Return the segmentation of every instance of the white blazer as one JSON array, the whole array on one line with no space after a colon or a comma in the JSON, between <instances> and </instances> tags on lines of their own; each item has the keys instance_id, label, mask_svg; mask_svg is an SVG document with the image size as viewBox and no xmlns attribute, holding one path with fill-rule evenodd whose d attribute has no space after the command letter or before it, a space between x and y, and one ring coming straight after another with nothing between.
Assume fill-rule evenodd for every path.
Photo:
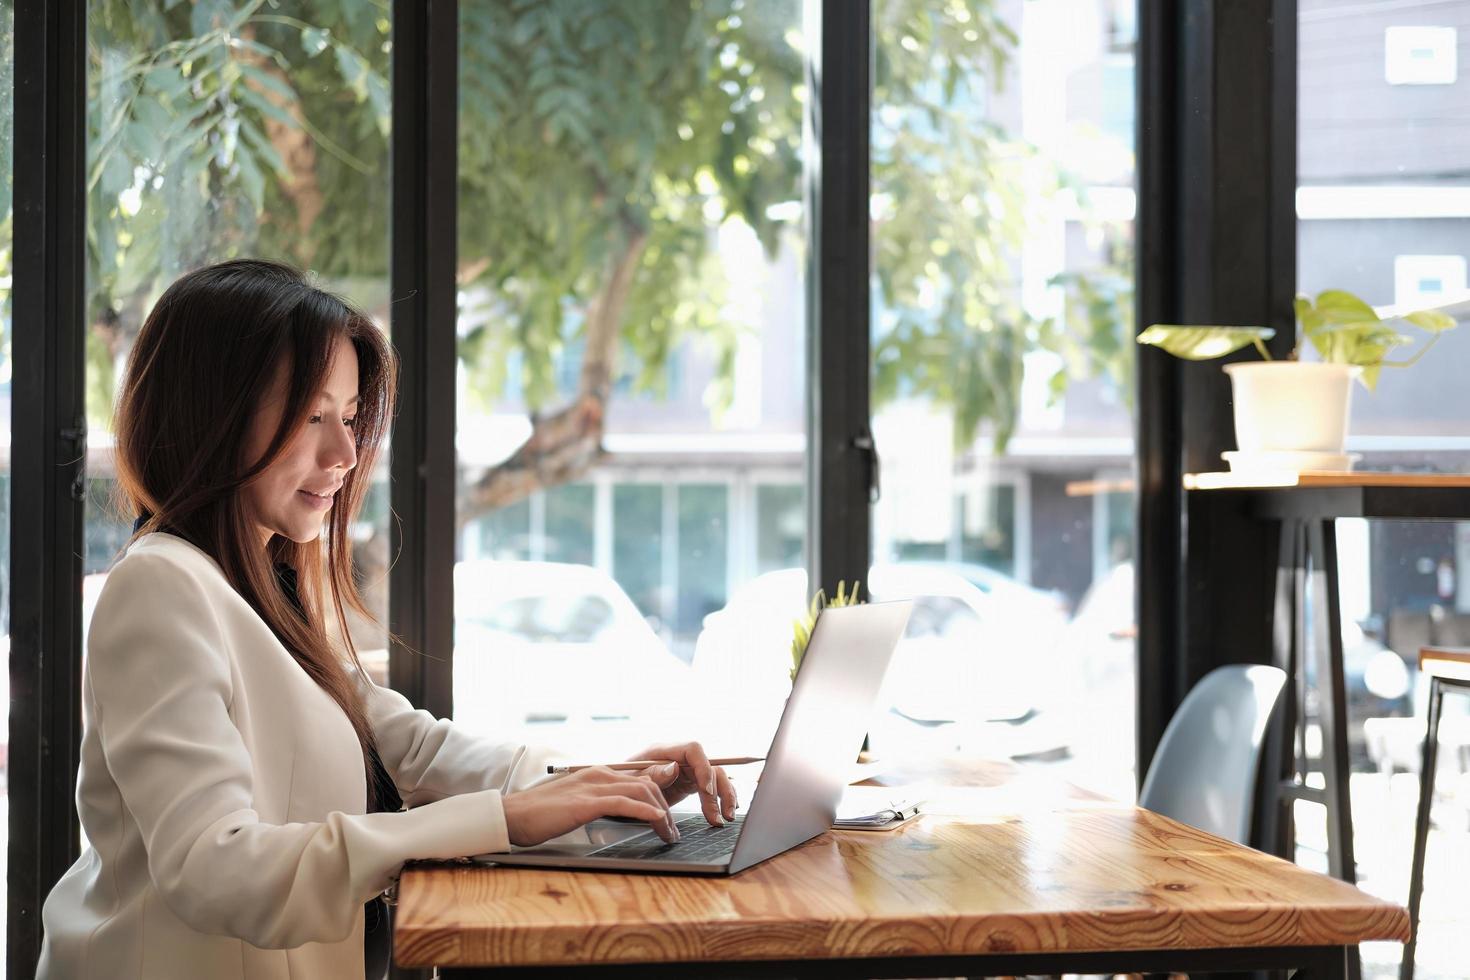
<instances>
[{"instance_id":1,"label":"white blazer","mask_svg":"<svg viewBox=\"0 0 1470 980\"><path fill-rule=\"evenodd\" d=\"M353 727L334 701L310 679L204 552L179 537L159 532L139 539L109 574L91 623L83 682L83 733L77 803L88 847L49 895L43 910L44 938L38 977L171 979L363 978L363 903L389 885L406 859L454 857L509 848L501 794L536 775L523 747L477 740L364 679L360 684L382 759L409 808L406 812L366 814L365 765Z\"/></svg>"}]
</instances>

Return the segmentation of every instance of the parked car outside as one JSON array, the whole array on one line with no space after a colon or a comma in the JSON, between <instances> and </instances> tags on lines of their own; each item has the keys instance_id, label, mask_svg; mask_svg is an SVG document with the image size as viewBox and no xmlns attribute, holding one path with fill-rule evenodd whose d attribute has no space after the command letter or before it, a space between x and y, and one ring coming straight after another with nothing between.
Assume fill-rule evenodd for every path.
<instances>
[{"instance_id":1,"label":"parked car outside","mask_svg":"<svg viewBox=\"0 0 1470 980\"><path fill-rule=\"evenodd\" d=\"M880 695L882 733L874 731L874 740L915 741L934 749L970 743L1009 755L1037 754L1065 748L1050 734L1035 738L1051 726L1039 721L1046 708L1055 644L1067 619L1061 608L1044 598L1035 603L1009 602L983 590L954 570L929 563L876 563L866 579L873 601L912 597L915 608ZM718 691L728 724L747 732L747 745L769 740L790 687L792 625L806 607L806 571L794 568L765 573L735 590L724 608L707 616L696 644L693 666L696 682L707 698Z\"/></svg>"},{"instance_id":2,"label":"parked car outside","mask_svg":"<svg viewBox=\"0 0 1470 980\"><path fill-rule=\"evenodd\" d=\"M931 568L953 572L999 601L1019 604L1025 608L1043 611L1045 615L1066 617L1069 611L1069 602L1063 592L1037 588L991 567L972 562L931 560L908 560L901 563L904 567Z\"/></svg>"},{"instance_id":3,"label":"parked car outside","mask_svg":"<svg viewBox=\"0 0 1470 980\"><path fill-rule=\"evenodd\" d=\"M615 728L622 733L652 725L683 707L690 669L671 654L620 586L605 573L586 565L529 561L473 560L455 566L454 715L457 723L476 731L543 742L558 742L557 729L574 729L579 741L591 730Z\"/></svg>"}]
</instances>

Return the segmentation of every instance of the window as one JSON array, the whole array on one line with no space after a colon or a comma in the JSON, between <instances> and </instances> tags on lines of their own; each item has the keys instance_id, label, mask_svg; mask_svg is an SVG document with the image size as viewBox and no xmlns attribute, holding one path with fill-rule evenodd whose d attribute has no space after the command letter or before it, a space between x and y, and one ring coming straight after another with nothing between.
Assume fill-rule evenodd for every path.
<instances>
[{"instance_id":1,"label":"window","mask_svg":"<svg viewBox=\"0 0 1470 980\"><path fill-rule=\"evenodd\" d=\"M1408 310L1439 306L1467 294L1467 261L1465 255L1399 255L1394 257L1393 272L1393 305Z\"/></svg>"},{"instance_id":2,"label":"window","mask_svg":"<svg viewBox=\"0 0 1470 980\"><path fill-rule=\"evenodd\" d=\"M656 3L657 15L616 3L545 5L468 0L460 4L458 514L454 712L466 724L602 757L675 732L698 734L668 714L672 693L695 685L703 624L767 561L799 565L805 515L786 508L772 525L768 499L751 490L751 469L800 491L804 445L804 243L801 218L805 48L799 2ZM577 620L545 616L536 643L475 618L503 600L497 588L531 589L536 609L606 602L610 618L592 634Z\"/></svg>"},{"instance_id":3,"label":"window","mask_svg":"<svg viewBox=\"0 0 1470 980\"><path fill-rule=\"evenodd\" d=\"M756 489L757 548L756 563L757 574L784 568L805 567L804 547L805 503L802 487L798 484L759 484Z\"/></svg>"},{"instance_id":4,"label":"window","mask_svg":"<svg viewBox=\"0 0 1470 980\"><path fill-rule=\"evenodd\" d=\"M678 488L678 556L679 596L674 629L683 634L698 634L706 615L722 607L728 595L729 532L727 488L721 485L682 484Z\"/></svg>"},{"instance_id":5,"label":"window","mask_svg":"<svg viewBox=\"0 0 1470 980\"><path fill-rule=\"evenodd\" d=\"M581 564L592 564L595 514L593 488L585 483L552 487L544 494L545 512L544 552L548 560Z\"/></svg>"},{"instance_id":6,"label":"window","mask_svg":"<svg viewBox=\"0 0 1470 980\"><path fill-rule=\"evenodd\" d=\"M664 558L664 488L661 484L639 483L624 483L613 486L613 576L645 616L661 621L671 619L671 610L667 609L662 569Z\"/></svg>"},{"instance_id":7,"label":"window","mask_svg":"<svg viewBox=\"0 0 1470 980\"><path fill-rule=\"evenodd\" d=\"M874 432L883 466L869 585L876 598L915 597L920 603L890 673L891 712L872 740L925 750L971 749L1054 763L1072 780L1126 800L1134 792L1132 580L1128 554L1100 562L1098 548L1112 553L1121 510L1132 508L1126 481L1100 503L1095 476L1101 469L1131 470L1133 134L1133 18L1117 3L1040 0L1012 6L876 0L874 10L877 52L871 127L874 256Z\"/></svg>"},{"instance_id":8,"label":"window","mask_svg":"<svg viewBox=\"0 0 1470 980\"><path fill-rule=\"evenodd\" d=\"M1470 299L1465 276L1470 250L1470 178L1463 165L1464 124L1456 115L1466 101L1467 85L1455 72L1455 38L1470 29L1470 10L1456 4L1415 11L1387 2L1343 6L1316 0L1299 9L1298 291L1312 295L1326 288L1349 288L1384 314L1433 307L1443 308L1461 321L1408 369L1384 369L1373 392L1354 386L1348 450L1361 454L1360 469L1464 472L1470 468L1470 393L1463 383L1463 365L1470 362ZM1415 671L1420 645L1470 643L1470 620L1461 583L1470 578L1470 557L1454 524L1348 520L1337 522L1354 815L1359 881L1369 891L1404 902L1413 835L1384 828L1409 827L1415 805L1427 683ZM1467 896L1464 877L1433 857L1467 850L1464 797L1451 795L1433 819L1417 959L1421 975L1462 970L1461 941ZM1325 868L1325 819L1321 808L1298 802L1298 861ZM1402 949L1396 943L1364 946L1364 976L1396 976ZM1464 777L1463 755L1443 751L1440 787ZM1428 339L1405 326L1419 341L1389 359L1412 361ZM1466 715L1464 699L1445 698L1446 715Z\"/></svg>"},{"instance_id":9,"label":"window","mask_svg":"<svg viewBox=\"0 0 1470 980\"><path fill-rule=\"evenodd\" d=\"M1390 85L1453 85L1457 77L1456 29L1452 27L1412 26L1391 26L1384 30L1385 78Z\"/></svg>"}]
</instances>

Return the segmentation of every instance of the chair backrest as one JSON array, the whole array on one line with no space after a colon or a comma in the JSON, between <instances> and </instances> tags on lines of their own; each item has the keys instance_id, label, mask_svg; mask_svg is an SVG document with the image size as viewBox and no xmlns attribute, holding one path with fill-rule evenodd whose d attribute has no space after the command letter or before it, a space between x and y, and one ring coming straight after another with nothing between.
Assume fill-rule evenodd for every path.
<instances>
[{"instance_id":1,"label":"chair backrest","mask_svg":"<svg viewBox=\"0 0 1470 980\"><path fill-rule=\"evenodd\" d=\"M1248 844L1257 775L1268 725L1286 682L1286 674L1277 667L1257 665L1231 665L1212 670L1189 692L1168 725L1149 768L1138 802L1141 806L1237 843Z\"/></svg>"}]
</instances>

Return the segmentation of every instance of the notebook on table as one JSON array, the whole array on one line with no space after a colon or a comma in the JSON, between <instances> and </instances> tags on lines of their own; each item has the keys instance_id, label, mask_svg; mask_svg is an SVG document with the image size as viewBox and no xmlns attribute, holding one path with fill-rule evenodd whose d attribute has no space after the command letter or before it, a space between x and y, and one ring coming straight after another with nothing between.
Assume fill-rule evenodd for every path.
<instances>
[{"instance_id":1,"label":"notebook on table","mask_svg":"<svg viewBox=\"0 0 1470 980\"><path fill-rule=\"evenodd\" d=\"M909 822L920 814L923 800L903 790L882 786L850 786L845 791L833 823L833 829L854 830L893 830Z\"/></svg>"}]
</instances>

